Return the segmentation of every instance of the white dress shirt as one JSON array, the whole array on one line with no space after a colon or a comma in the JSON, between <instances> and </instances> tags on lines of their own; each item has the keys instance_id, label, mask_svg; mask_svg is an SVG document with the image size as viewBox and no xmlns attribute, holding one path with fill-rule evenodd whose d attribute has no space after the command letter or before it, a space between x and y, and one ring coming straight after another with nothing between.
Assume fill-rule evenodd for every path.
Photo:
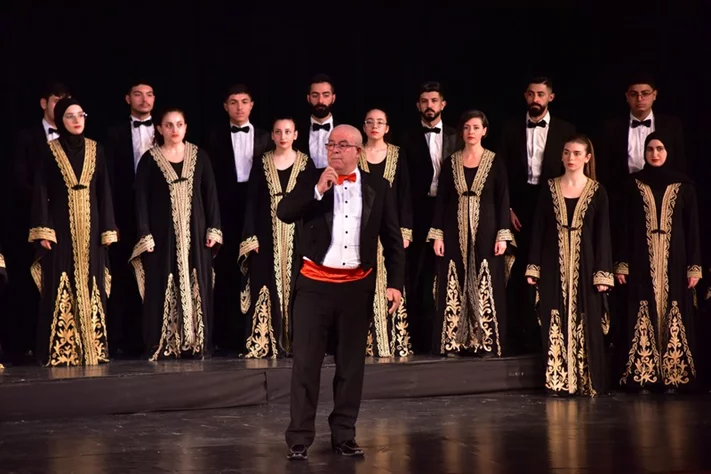
<instances>
[{"instance_id":1,"label":"white dress shirt","mask_svg":"<svg viewBox=\"0 0 711 474\"><path fill-rule=\"evenodd\" d=\"M155 132L153 124L147 126L143 125L136 127L134 126L134 122L143 120L141 120L135 117L131 116L131 127L134 161L134 171L137 169L139 162L144 153L154 146L153 141ZM144 120L151 120L151 117L148 118Z\"/></svg>"},{"instance_id":2,"label":"white dress shirt","mask_svg":"<svg viewBox=\"0 0 711 474\"><path fill-rule=\"evenodd\" d=\"M328 167L326 144L334 127L333 115L331 115L322 125L330 124L330 130L328 131L323 130L313 131L312 124L317 123L311 116L309 128L309 150L310 156L314 163L316 168L322 169Z\"/></svg>"},{"instance_id":3,"label":"white dress shirt","mask_svg":"<svg viewBox=\"0 0 711 474\"><path fill-rule=\"evenodd\" d=\"M440 133L426 133L425 136L429 149L433 168L433 175L429 193L429 196L434 197L437 195L438 183L441 168L443 149L443 124L441 119L437 124L431 127L422 122L423 127L439 129Z\"/></svg>"},{"instance_id":4,"label":"white dress shirt","mask_svg":"<svg viewBox=\"0 0 711 474\"><path fill-rule=\"evenodd\" d=\"M243 183L248 181L254 157L254 128L249 121L241 127L249 127L249 132L237 132L231 133L232 144L238 183ZM231 122L230 123L231 126L239 126Z\"/></svg>"},{"instance_id":5,"label":"white dress shirt","mask_svg":"<svg viewBox=\"0 0 711 474\"><path fill-rule=\"evenodd\" d=\"M630 174L639 171L643 168L645 163L644 150L644 143L648 135L655 131L655 122L653 112L650 111L650 114L642 120L651 120L651 126L647 127L642 125L632 129L632 121L637 120L631 113L628 126L628 167Z\"/></svg>"},{"instance_id":6,"label":"white dress shirt","mask_svg":"<svg viewBox=\"0 0 711 474\"><path fill-rule=\"evenodd\" d=\"M331 244L324 258L323 265L330 268L353 269L360 267L360 236L362 209L362 182L360 170L355 168L356 182L344 181L343 185L333 184L333 190L334 194L333 223ZM320 201L323 197L315 185L314 192L314 198Z\"/></svg>"},{"instance_id":7,"label":"white dress shirt","mask_svg":"<svg viewBox=\"0 0 711 474\"><path fill-rule=\"evenodd\" d=\"M545 126L541 127L537 126L533 128L526 128L527 156L528 169L527 180L528 184L535 185L539 184L545 148L547 142L547 138L550 126L550 113L548 111L542 119L545 120ZM526 125L531 118L528 113L526 115Z\"/></svg>"},{"instance_id":8,"label":"white dress shirt","mask_svg":"<svg viewBox=\"0 0 711 474\"><path fill-rule=\"evenodd\" d=\"M47 141L50 141L59 138L59 134L54 132L50 133L48 128L52 128L56 130L56 127L52 127L43 117L42 122L42 123Z\"/></svg>"}]
</instances>

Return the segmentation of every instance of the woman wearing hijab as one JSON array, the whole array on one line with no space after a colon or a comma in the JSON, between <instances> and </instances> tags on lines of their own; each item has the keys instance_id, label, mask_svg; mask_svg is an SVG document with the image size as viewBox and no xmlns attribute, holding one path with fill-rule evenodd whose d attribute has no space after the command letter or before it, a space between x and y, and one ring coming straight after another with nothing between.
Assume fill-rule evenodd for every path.
<instances>
[{"instance_id":1,"label":"woman wearing hijab","mask_svg":"<svg viewBox=\"0 0 711 474\"><path fill-rule=\"evenodd\" d=\"M211 352L214 277L213 258L223 240L217 194L211 163L206 153L194 144L184 141L187 128L184 112L171 107L157 116L155 140L157 144L143 155L138 166L136 178L136 213L139 240L134 249L131 259L144 303L143 312L144 342L148 350L147 358L154 361L160 358L203 357Z\"/></svg>"},{"instance_id":2,"label":"woman wearing hijab","mask_svg":"<svg viewBox=\"0 0 711 474\"><path fill-rule=\"evenodd\" d=\"M620 382L647 392L647 388L663 386L670 392L680 387L688 385L696 379L696 367L694 362L695 332L694 316L696 303L695 288L701 276L701 265L696 193L693 182L683 173L674 169L671 164L674 150L667 148L670 143L663 134L654 131L645 140L645 166L641 171L632 175L626 193L624 217L617 230L621 240L615 266L616 277L619 284L627 284L629 288L628 360Z\"/></svg>"},{"instance_id":3,"label":"woman wearing hijab","mask_svg":"<svg viewBox=\"0 0 711 474\"><path fill-rule=\"evenodd\" d=\"M118 240L108 176L102 146L83 136L86 115L78 102L71 98L64 98L55 105L55 113L59 138L48 142L49 153L38 160L36 171L29 241L39 244L36 260L31 269L33 277L41 293L37 355L41 362L50 366L95 365L109 360L107 342L105 310L111 279L107 266L107 247Z\"/></svg>"}]
</instances>

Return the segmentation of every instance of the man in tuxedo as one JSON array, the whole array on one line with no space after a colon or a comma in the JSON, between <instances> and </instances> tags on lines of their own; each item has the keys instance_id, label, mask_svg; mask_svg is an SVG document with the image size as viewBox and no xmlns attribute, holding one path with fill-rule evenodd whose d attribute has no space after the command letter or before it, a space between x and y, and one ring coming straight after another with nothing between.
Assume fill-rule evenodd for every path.
<instances>
[{"instance_id":1,"label":"man in tuxedo","mask_svg":"<svg viewBox=\"0 0 711 474\"><path fill-rule=\"evenodd\" d=\"M311 113L308 124L300 128L299 138L297 139L296 148L300 151L309 155L317 168L322 169L327 166L327 154L325 146L334 127L338 125L333 116L331 110L336 98L335 88L330 77L324 74L317 74L311 80L307 97L307 101L310 107Z\"/></svg>"},{"instance_id":2,"label":"man in tuxedo","mask_svg":"<svg viewBox=\"0 0 711 474\"><path fill-rule=\"evenodd\" d=\"M7 266L11 269L17 269L12 280L12 286L8 294L10 311L6 322L11 322L13 338L5 349L9 355L21 355L30 356L36 344L36 331L38 314L39 292L28 270L33 263L34 249L27 243L34 177L35 161L45 153L49 152L47 142L59 137L55 121L54 110L56 103L62 98L71 96L71 91L67 85L57 82L50 82L44 86L39 100L43 113L42 120L18 133L12 164L12 175L7 202L12 203L8 210L7 249Z\"/></svg>"},{"instance_id":3,"label":"man in tuxedo","mask_svg":"<svg viewBox=\"0 0 711 474\"><path fill-rule=\"evenodd\" d=\"M130 116L109 128L105 147L112 189L116 223L120 233L120 238L109 253L112 273L112 293L107 314L108 321L109 349L112 356L124 354L132 356L140 356L143 350L142 337L142 303L136 282L128 262L138 238L136 228L134 183L135 175L140 159L154 144L155 130L151 114L155 103L155 94L152 86L147 80L136 80L129 85L124 99L129 107Z\"/></svg>"},{"instance_id":4,"label":"man in tuxedo","mask_svg":"<svg viewBox=\"0 0 711 474\"><path fill-rule=\"evenodd\" d=\"M428 82L421 85L416 106L420 116L420 123L402 136L399 143L407 156L414 213L413 226L413 239L407 251L407 287L414 352L426 352L430 350L431 340L430 334L434 313L433 289L435 270L435 256L431 245L427 244L426 239L432 221L440 171L442 161L463 146L463 142L454 128L443 124L442 113L447 104L441 84L437 82Z\"/></svg>"},{"instance_id":5,"label":"man in tuxedo","mask_svg":"<svg viewBox=\"0 0 711 474\"><path fill-rule=\"evenodd\" d=\"M249 177L253 166L258 163L262 156L271 146L269 132L256 127L250 121L250 115L254 105L253 95L245 84L237 84L230 87L224 95L223 107L228 116L228 120L214 128L209 135L207 148L214 170L223 227L224 244L216 258L215 309L214 330L213 334L216 351L221 352L228 349L242 350L246 340L247 324L241 315L239 293L242 286L242 276L237 264L243 224Z\"/></svg>"},{"instance_id":6,"label":"man in tuxedo","mask_svg":"<svg viewBox=\"0 0 711 474\"><path fill-rule=\"evenodd\" d=\"M566 140L574 135L576 130L572 124L551 115L549 105L555 98L552 81L549 77L534 77L528 82L524 95L528 110L525 117L516 117L503 126L498 153L506 165L509 182L512 227L516 234L517 247L516 256L509 284L510 307L519 319L514 319L516 327L510 328L512 335L519 335L518 348L511 348L527 351L537 349L540 337L535 325L536 317L534 312L535 296L531 294L531 288L526 284L524 276L527 262L536 203L541 189L547 186L548 180L563 174L562 151Z\"/></svg>"},{"instance_id":7,"label":"man in tuxedo","mask_svg":"<svg viewBox=\"0 0 711 474\"><path fill-rule=\"evenodd\" d=\"M378 237L383 245L388 278L387 291L391 315L400 304L404 278L405 256L398 220L395 195L386 180L360 171L357 166L362 147L362 136L358 129L349 125L341 125L334 128L327 143L328 165L324 170L315 169L299 177L296 187L282 199L277 210L278 218L287 223L296 223L300 237L298 254L303 256L300 273L296 281L293 308L293 366L290 398L291 408L291 421L286 433L289 459L307 459L307 450L315 438L315 420L322 364L327 346L329 329L335 329L337 344L335 349L334 408L329 418L332 448L342 456L363 456L363 451L355 441L355 426L362 396L365 361L364 354L375 288L374 268L377 262Z\"/></svg>"}]
</instances>

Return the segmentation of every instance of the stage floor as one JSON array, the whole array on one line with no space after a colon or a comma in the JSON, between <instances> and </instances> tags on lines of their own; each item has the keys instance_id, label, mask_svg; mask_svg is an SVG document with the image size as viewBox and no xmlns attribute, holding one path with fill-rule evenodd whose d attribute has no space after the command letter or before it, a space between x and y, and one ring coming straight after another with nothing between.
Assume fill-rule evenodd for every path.
<instances>
[{"instance_id":1,"label":"stage floor","mask_svg":"<svg viewBox=\"0 0 711 474\"><path fill-rule=\"evenodd\" d=\"M289 396L292 359L250 360L231 358L214 358L206 360L182 360L154 362L142 361L118 361L93 367L53 368L21 366L5 368L0 374L0 420L47 418L155 412L159 411L226 408L274 403L287 403ZM541 362L539 356L527 356L485 359L475 357L445 358L416 356L408 358L376 359L367 357L363 400L462 395L510 390L538 388L544 383ZM332 401L332 380L335 369L332 358L327 356L322 370L321 400Z\"/></svg>"},{"instance_id":2,"label":"stage floor","mask_svg":"<svg viewBox=\"0 0 711 474\"><path fill-rule=\"evenodd\" d=\"M711 397L698 397L654 395L647 397L620 395L596 398L553 399L539 394L515 392L456 397L364 401L357 428L357 439L367 452L363 460L341 459L330 452L327 420L332 404L322 402L317 417L317 437L306 462L290 462L285 459L284 430L288 423L290 409L284 404L193 412L103 416L88 418L0 423L0 469L3 473L40 474L222 473L401 474L480 474L589 473L702 473L711 470L707 441L711 435Z\"/></svg>"}]
</instances>

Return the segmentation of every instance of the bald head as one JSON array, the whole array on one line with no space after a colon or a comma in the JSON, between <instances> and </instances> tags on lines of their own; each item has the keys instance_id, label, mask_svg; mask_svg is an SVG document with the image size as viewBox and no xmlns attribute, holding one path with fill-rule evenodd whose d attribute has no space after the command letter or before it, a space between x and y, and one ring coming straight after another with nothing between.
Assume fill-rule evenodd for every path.
<instances>
[{"instance_id":1,"label":"bald head","mask_svg":"<svg viewBox=\"0 0 711 474\"><path fill-rule=\"evenodd\" d=\"M328 146L328 158L329 166L333 167L338 174L344 175L353 172L356 168L359 156L362 150L362 136L360 132L357 128L350 125L343 124L335 127L329 137L328 143L337 146Z\"/></svg>"}]
</instances>

